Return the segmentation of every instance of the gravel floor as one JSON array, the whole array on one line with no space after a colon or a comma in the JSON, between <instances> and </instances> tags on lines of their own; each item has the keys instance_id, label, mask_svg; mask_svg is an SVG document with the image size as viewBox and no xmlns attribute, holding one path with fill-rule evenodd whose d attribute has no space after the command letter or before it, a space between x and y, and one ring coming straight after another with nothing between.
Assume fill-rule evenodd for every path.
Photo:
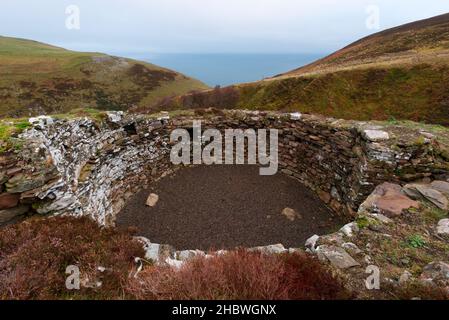
<instances>
[{"instance_id":1,"label":"gravel floor","mask_svg":"<svg viewBox=\"0 0 449 320\"><path fill-rule=\"evenodd\" d=\"M258 167L246 165L222 165L220 166L201 166L185 168L151 186L132 197L117 217L117 226L122 227L137 226L139 235L145 236L155 243L169 244L180 250L187 249L229 249L237 247L249 247L281 243L287 247L302 247L306 239L314 234L325 234L343 225L344 221L332 217L331 212L314 194L297 181L282 174L271 176L260 176ZM155 207L147 207L145 203L150 193L155 193L160 197ZM281 213L286 208L294 209L299 215L293 222Z\"/></svg>"}]
</instances>

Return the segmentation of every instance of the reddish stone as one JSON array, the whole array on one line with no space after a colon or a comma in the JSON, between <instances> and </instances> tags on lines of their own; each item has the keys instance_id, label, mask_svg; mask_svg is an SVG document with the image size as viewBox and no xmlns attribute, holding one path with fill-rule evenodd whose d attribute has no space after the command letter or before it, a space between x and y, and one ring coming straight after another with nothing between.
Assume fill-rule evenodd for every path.
<instances>
[{"instance_id":1,"label":"reddish stone","mask_svg":"<svg viewBox=\"0 0 449 320\"><path fill-rule=\"evenodd\" d=\"M390 183L385 183L377 187L374 193L378 196L374 201L374 206L378 209L380 213L390 218L395 217L401 215L403 211L412 208L419 208L419 203L413 200L401 193L401 187Z\"/></svg>"},{"instance_id":2,"label":"reddish stone","mask_svg":"<svg viewBox=\"0 0 449 320\"><path fill-rule=\"evenodd\" d=\"M324 191L320 190L318 190L317 193L319 197L324 203L328 204L331 200L331 195L328 193Z\"/></svg>"},{"instance_id":3,"label":"reddish stone","mask_svg":"<svg viewBox=\"0 0 449 320\"><path fill-rule=\"evenodd\" d=\"M0 194L0 210L2 210L12 208L17 206L20 199L20 194L16 194L4 193L2 194Z\"/></svg>"}]
</instances>

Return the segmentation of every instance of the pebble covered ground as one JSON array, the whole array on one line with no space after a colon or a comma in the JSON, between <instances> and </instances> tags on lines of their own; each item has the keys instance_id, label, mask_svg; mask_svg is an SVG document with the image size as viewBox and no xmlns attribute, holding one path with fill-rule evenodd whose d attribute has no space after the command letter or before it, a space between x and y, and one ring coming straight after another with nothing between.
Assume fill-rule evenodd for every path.
<instances>
[{"instance_id":1,"label":"pebble covered ground","mask_svg":"<svg viewBox=\"0 0 449 320\"><path fill-rule=\"evenodd\" d=\"M303 247L305 240L313 234L322 234L340 228L345 222L334 217L331 212L318 197L297 181L280 173L273 176L260 176L258 167L245 165L222 165L189 167L178 171L132 197L118 216L116 222L119 227L133 226L138 228L140 236L144 236L153 242L170 244L180 250L185 249L229 249L241 246L250 247L281 243L287 247ZM157 194L160 198L154 207L146 206L147 199L151 193Z\"/></svg>"}]
</instances>

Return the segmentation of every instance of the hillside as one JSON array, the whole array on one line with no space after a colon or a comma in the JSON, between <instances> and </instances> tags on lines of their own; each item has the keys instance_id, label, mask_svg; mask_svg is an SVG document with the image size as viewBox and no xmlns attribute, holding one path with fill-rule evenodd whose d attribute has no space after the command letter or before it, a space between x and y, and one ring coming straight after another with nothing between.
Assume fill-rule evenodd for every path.
<instances>
[{"instance_id":1,"label":"hillside","mask_svg":"<svg viewBox=\"0 0 449 320\"><path fill-rule=\"evenodd\" d=\"M178 94L184 94L190 91L207 88L203 83L170 70L147 63L124 58L110 56L105 54L76 52L33 41L14 38L0 37L0 116L26 116L49 113L64 112L78 108L118 109L123 110L135 106L146 106L163 97Z\"/></svg>"},{"instance_id":2,"label":"hillside","mask_svg":"<svg viewBox=\"0 0 449 320\"><path fill-rule=\"evenodd\" d=\"M376 67L385 67L415 65L419 63L438 63L442 61L449 62L449 13L443 15L407 24L380 32L359 40L336 52L326 57L311 64L275 77L276 78L283 78L291 76L323 74L344 70L361 69Z\"/></svg>"},{"instance_id":3,"label":"hillside","mask_svg":"<svg viewBox=\"0 0 449 320\"><path fill-rule=\"evenodd\" d=\"M327 57L309 65L263 81L243 84L196 94L190 94L158 104L158 109L198 108L205 107L279 110L315 113L338 118L361 120L386 120L403 119L445 125L449 125L449 13L429 19L412 23L384 31L362 39Z\"/></svg>"}]
</instances>

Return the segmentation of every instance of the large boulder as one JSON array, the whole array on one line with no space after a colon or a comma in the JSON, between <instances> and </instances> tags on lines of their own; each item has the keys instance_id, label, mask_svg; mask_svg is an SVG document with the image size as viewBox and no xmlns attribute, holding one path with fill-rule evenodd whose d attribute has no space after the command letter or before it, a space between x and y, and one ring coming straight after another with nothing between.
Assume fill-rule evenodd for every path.
<instances>
[{"instance_id":1,"label":"large boulder","mask_svg":"<svg viewBox=\"0 0 449 320\"><path fill-rule=\"evenodd\" d=\"M360 207L360 212L365 211L373 213L378 213L386 216L392 218L399 216L404 212L402 211L412 208L419 208L419 203L411 199L407 196L402 193L402 189L400 185L389 183L384 183L376 187L374 191Z\"/></svg>"}]
</instances>

